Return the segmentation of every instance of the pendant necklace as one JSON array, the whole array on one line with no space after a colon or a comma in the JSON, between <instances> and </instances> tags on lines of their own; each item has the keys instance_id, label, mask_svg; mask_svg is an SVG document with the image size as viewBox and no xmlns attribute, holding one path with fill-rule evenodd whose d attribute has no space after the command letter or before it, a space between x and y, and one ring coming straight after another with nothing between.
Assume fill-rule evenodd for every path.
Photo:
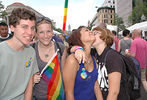
<instances>
[{"instance_id":1,"label":"pendant necklace","mask_svg":"<svg viewBox=\"0 0 147 100\"><path fill-rule=\"evenodd\" d=\"M51 56L48 54L51 49L52 49L52 42L50 45L50 49L49 47L48 50L45 50L49 52L47 52L45 53L47 54L44 53L43 52L46 52L44 51L42 49L43 53L42 51L43 54L45 58L49 58Z\"/></svg>"},{"instance_id":2,"label":"pendant necklace","mask_svg":"<svg viewBox=\"0 0 147 100\"><path fill-rule=\"evenodd\" d=\"M89 58L87 62L87 64L90 64L91 63L91 59Z\"/></svg>"},{"instance_id":3,"label":"pendant necklace","mask_svg":"<svg viewBox=\"0 0 147 100\"><path fill-rule=\"evenodd\" d=\"M47 54L45 54L45 58L48 58L50 56Z\"/></svg>"}]
</instances>

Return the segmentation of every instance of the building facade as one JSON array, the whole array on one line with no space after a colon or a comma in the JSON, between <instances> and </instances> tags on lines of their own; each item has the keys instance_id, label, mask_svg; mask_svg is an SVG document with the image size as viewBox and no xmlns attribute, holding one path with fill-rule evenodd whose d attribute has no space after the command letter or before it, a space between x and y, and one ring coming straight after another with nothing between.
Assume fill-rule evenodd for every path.
<instances>
[{"instance_id":1,"label":"building facade","mask_svg":"<svg viewBox=\"0 0 147 100\"><path fill-rule=\"evenodd\" d=\"M114 0L116 1L115 4L115 11L118 16L122 18L125 26L128 26L129 23L128 18L131 14L133 6L133 1L131 0Z\"/></svg>"},{"instance_id":2,"label":"building facade","mask_svg":"<svg viewBox=\"0 0 147 100\"><path fill-rule=\"evenodd\" d=\"M113 21L114 21L115 9L116 8L106 7L102 7L98 8L97 12L98 18L98 22L101 23L105 23L111 25L112 25Z\"/></svg>"},{"instance_id":3,"label":"building facade","mask_svg":"<svg viewBox=\"0 0 147 100\"><path fill-rule=\"evenodd\" d=\"M14 3L10 5L8 5L6 9L7 17L6 15L7 19L7 23L9 26L9 21L8 23L9 19L8 21L10 15L14 8L25 8L35 13L35 14L37 18L40 17L44 17L44 15L43 15L34 9L21 3L17 2L15 3ZM55 27L56 25L56 23L54 21L49 18L49 21L50 19Z\"/></svg>"},{"instance_id":4,"label":"building facade","mask_svg":"<svg viewBox=\"0 0 147 100\"><path fill-rule=\"evenodd\" d=\"M21 3L17 2L15 3L14 3L10 5L7 6L6 11L9 17L11 13L14 8L25 8L30 10L35 13L37 17L43 17L43 15L32 8Z\"/></svg>"},{"instance_id":5,"label":"building facade","mask_svg":"<svg viewBox=\"0 0 147 100\"><path fill-rule=\"evenodd\" d=\"M102 3L102 7L108 7L115 8L115 0L105 0L103 4Z\"/></svg>"},{"instance_id":6,"label":"building facade","mask_svg":"<svg viewBox=\"0 0 147 100\"><path fill-rule=\"evenodd\" d=\"M96 26L100 24L100 23L104 23L109 24L111 25L114 19L114 15L115 11L114 8L115 10L115 0L105 0L103 4L102 3L101 7L98 8L97 12L93 18L90 22L88 26L91 25L92 26Z\"/></svg>"}]
</instances>

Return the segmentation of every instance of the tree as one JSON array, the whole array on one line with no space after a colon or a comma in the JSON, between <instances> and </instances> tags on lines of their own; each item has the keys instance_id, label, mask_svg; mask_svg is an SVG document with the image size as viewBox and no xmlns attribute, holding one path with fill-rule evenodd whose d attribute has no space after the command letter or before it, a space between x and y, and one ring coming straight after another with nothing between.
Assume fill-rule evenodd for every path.
<instances>
[{"instance_id":1,"label":"tree","mask_svg":"<svg viewBox=\"0 0 147 100\"><path fill-rule=\"evenodd\" d=\"M7 14L5 10L3 10L4 8L4 4L3 6L2 1L0 1L0 18L1 18L5 20L6 20L6 16Z\"/></svg>"},{"instance_id":2,"label":"tree","mask_svg":"<svg viewBox=\"0 0 147 100\"><path fill-rule=\"evenodd\" d=\"M4 9L4 5L2 5L2 1L0 1L0 18L1 16L3 11L1 10Z\"/></svg>"},{"instance_id":3,"label":"tree","mask_svg":"<svg viewBox=\"0 0 147 100\"><path fill-rule=\"evenodd\" d=\"M2 13L1 17L4 18L5 18L7 14L5 10L2 12Z\"/></svg>"},{"instance_id":4,"label":"tree","mask_svg":"<svg viewBox=\"0 0 147 100\"><path fill-rule=\"evenodd\" d=\"M55 30L61 33L65 33L61 30L63 29L58 28Z\"/></svg>"},{"instance_id":5,"label":"tree","mask_svg":"<svg viewBox=\"0 0 147 100\"><path fill-rule=\"evenodd\" d=\"M132 25L138 23L140 23L142 21L141 17L143 14L146 18L147 16L147 6L146 8L147 4L145 1L144 3L140 0L136 0L135 5L135 7L133 9L131 14L128 18L130 24Z\"/></svg>"},{"instance_id":6,"label":"tree","mask_svg":"<svg viewBox=\"0 0 147 100\"><path fill-rule=\"evenodd\" d=\"M0 9L4 9L4 5L2 5L2 1L0 1Z\"/></svg>"},{"instance_id":7,"label":"tree","mask_svg":"<svg viewBox=\"0 0 147 100\"><path fill-rule=\"evenodd\" d=\"M118 32L125 29L125 25L124 24L123 19L116 14L115 14L113 23L112 24L117 26L118 28L117 32L118 30Z\"/></svg>"}]
</instances>

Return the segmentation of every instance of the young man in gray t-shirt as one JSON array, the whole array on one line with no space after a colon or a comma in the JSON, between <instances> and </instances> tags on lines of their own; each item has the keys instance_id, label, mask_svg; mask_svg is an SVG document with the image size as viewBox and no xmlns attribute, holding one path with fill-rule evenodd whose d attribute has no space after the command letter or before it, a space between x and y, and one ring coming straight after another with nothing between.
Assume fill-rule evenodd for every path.
<instances>
[{"instance_id":1,"label":"young man in gray t-shirt","mask_svg":"<svg viewBox=\"0 0 147 100\"><path fill-rule=\"evenodd\" d=\"M24 100L32 100L33 79L33 74L37 72L38 72L38 67L37 65L35 52L33 48L29 46L34 36L35 32L35 24L36 18L34 13L26 9L22 8L18 8L13 10L10 16L9 22L10 26L12 32L14 32L14 36L11 39L0 43L0 100Z\"/></svg>"}]
</instances>

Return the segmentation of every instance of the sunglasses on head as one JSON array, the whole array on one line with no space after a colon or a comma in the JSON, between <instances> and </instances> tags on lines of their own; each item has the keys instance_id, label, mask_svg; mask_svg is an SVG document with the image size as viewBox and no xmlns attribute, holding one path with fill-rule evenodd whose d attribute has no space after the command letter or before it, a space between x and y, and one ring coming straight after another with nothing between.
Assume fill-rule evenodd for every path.
<instances>
[{"instance_id":1,"label":"sunglasses on head","mask_svg":"<svg viewBox=\"0 0 147 100\"><path fill-rule=\"evenodd\" d=\"M40 23L41 21L45 20L52 23L51 21L52 20L46 17L39 17L38 19L37 17L36 23Z\"/></svg>"}]
</instances>

